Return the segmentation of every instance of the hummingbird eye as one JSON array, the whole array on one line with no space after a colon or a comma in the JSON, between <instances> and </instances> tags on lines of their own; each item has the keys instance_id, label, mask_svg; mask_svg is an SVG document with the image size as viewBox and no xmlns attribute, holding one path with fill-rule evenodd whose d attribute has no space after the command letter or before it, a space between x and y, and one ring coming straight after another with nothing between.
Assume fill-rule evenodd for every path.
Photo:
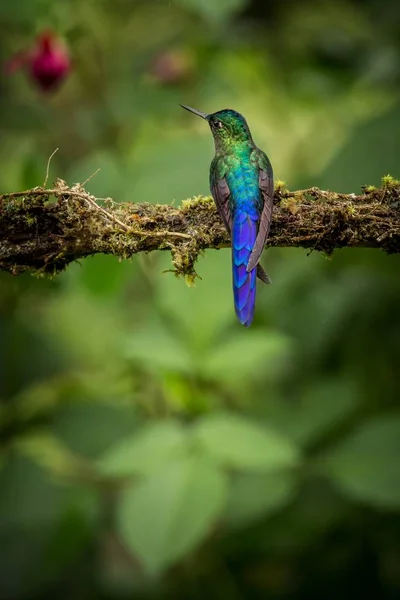
<instances>
[{"instance_id":1,"label":"hummingbird eye","mask_svg":"<svg viewBox=\"0 0 400 600\"><path fill-rule=\"evenodd\" d=\"M222 128L224 127L223 123L219 120L218 119L214 119L212 122L213 127L218 128Z\"/></svg>"}]
</instances>

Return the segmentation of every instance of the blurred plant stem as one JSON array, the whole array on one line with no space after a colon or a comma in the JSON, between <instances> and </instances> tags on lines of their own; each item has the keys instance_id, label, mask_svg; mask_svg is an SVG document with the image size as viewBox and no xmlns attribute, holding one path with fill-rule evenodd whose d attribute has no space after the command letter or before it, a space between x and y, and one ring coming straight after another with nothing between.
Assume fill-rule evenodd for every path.
<instances>
[{"instance_id":1,"label":"blurred plant stem","mask_svg":"<svg viewBox=\"0 0 400 600\"><path fill-rule=\"evenodd\" d=\"M117 203L111 199L96 198L87 192L80 183L70 187L62 180L57 180L54 189L38 187L25 191L0 195L0 269L16 275L26 271L53 275L63 270L70 262L98 253L113 254L124 260L140 252L170 250L175 273L186 277L189 285L196 276L194 265L200 253L209 248L229 247L229 238L218 216L212 198L201 196L182 202L181 206L126 203ZM292 192L286 189L282 182L278 182L275 192L275 209L268 246L299 247L322 251L329 255L336 249L346 247L361 247L380 248L389 253L400 253L400 182L389 176L384 176L381 187L365 186L362 194L344 194L321 190L315 187ZM104 200L104 207L97 203Z\"/></svg>"}]
</instances>

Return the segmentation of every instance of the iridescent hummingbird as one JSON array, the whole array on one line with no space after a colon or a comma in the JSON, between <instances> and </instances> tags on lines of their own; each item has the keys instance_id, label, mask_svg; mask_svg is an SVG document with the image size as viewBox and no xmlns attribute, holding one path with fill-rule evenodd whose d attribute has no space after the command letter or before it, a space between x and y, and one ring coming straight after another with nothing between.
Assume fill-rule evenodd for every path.
<instances>
[{"instance_id":1,"label":"iridescent hummingbird","mask_svg":"<svg viewBox=\"0 0 400 600\"><path fill-rule=\"evenodd\" d=\"M257 275L264 283L271 283L270 278L259 263L269 232L273 208L274 188L272 167L267 155L255 145L245 118L239 113L228 108L208 115L185 105L180 105L185 109L205 119L209 124L213 135L215 147L215 155L210 168L210 187L219 214L231 236L234 302L236 314L240 322L247 327L251 325L254 314Z\"/></svg>"}]
</instances>

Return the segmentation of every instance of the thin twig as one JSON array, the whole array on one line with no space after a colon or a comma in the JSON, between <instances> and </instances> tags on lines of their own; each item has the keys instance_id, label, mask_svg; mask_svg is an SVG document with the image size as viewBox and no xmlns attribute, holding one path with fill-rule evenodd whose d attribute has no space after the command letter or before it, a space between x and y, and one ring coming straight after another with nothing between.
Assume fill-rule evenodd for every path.
<instances>
[{"instance_id":1,"label":"thin twig","mask_svg":"<svg viewBox=\"0 0 400 600\"><path fill-rule=\"evenodd\" d=\"M93 198L87 194L74 193L74 196L80 197L90 204L94 209L101 213L105 216L110 220L116 223L126 231L130 230L129 226L128 226L117 218L116 216L100 206L99 206Z\"/></svg>"},{"instance_id":2,"label":"thin twig","mask_svg":"<svg viewBox=\"0 0 400 600\"><path fill-rule=\"evenodd\" d=\"M47 163L47 166L45 180L43 186L43 188L46 188L49 175L50 164L53 157L57 152L60 149L56 148L50 156Z\"/></svg>"},{"instance_id":3,"label":"thin twig","mask_svg":"<svg viewBox=\"0 0 400 600\"><path fill-rule=\"evenodd\" d=\"M80 186L83 187L93 178L102 170L99 167L95 172L84 181Z\"/></svg>"}]
</instances>

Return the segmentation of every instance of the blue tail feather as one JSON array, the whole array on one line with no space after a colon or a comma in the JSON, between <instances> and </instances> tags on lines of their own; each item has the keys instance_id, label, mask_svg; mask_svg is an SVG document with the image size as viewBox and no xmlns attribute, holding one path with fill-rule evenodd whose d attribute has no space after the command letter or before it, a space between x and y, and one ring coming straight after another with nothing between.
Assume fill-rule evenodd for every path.
<instances>
[{"instance_id":1,"label":"blue tail feather","mask_svg":"<svg viewBox=\"0 0 400 600\"><path fill-rule=\"evenodd\" d=\"M238 211L233 215L232 232L232 256L233 278L233 286L235 310L238 318L241 323L246 326L250 326L254 315L256 286L257 268L254 268L251 272L247 272L247 266L257 235L257 229L258 215L242 211Z\"/></svg>"}]
</instances>

